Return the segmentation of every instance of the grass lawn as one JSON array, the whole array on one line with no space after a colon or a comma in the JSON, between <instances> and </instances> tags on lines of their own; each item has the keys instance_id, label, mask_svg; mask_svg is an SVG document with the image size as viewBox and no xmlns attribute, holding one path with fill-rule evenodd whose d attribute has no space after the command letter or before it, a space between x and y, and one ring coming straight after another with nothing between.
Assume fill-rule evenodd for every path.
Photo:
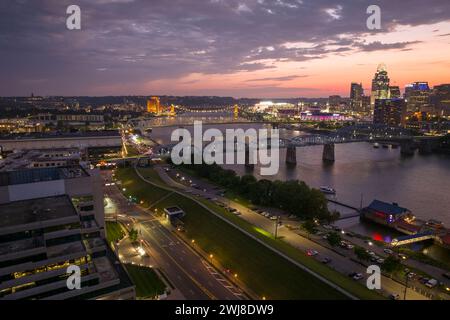
<instances>
[{"instance_id":1,"label":"grass lawn","mask_svg":"<svg viewBox=\"0 0 450 320\"><path fill-rule=\"evenodd\" d=\"M159 174L152 168L141 168L137 169L139 170L143 177L156 184L164 186L166 185L164 181L160 178Z\"/></svg>"},{"instance_id":2,"label":"grass lawn","mask_svg":"<svg viewBox=\"0 0 450 320\"><path fill-rule=\"evenodd\" d=\"M143 267L127 264L125 266L132 280L136 287L136 294L138 298L152 298L156 296L164 293L166 287L165 285L153 269L147 267Z\"/></svg>"},{"instance_id":3,"label":"grass lawn","mask_svg":"<svg viewBox=\"0 0 450 320\"><path fill-rule=\"evenodd\" d=\"M238 274L239 278L260 297L264 296L270 299L345 299L346 297L326 284L296 266L227 223L223 221L189 198L177 194L173 194L157 204L159 211L168 206L177 205L188 213L184 219L186 236L192 239L206 252L213 253L215 258L225 267ZM312 259L293 247L279 240L274 239L270 234L257 228L236 216L226 212L221 208L212 203L205 200L199 200L203 203L252 234L335 283L362 299L378 299L382 297L355 282ZM165 195L168 191L144 184L131 167L119 170L118 175L122 181L127 181L128 185L127 190L139 192L141 197L155 198L155 194Z\"/></svg>"},{"instance_id":4,"label":"grass lawn","mask_svg":"<svg viewBox=\"0 0 450 320\"><path fill-rule=\"evenodd\" d=\"M127 156L135 156L139 155L139 151L132 145L128 144L126 144Z\"/></svg>"},{"instance_id":5,"label":"grass lawn","mask_svg":"<svg viewBox=\"0 0 450 320\"><path fill-rule=\"evenodd\" d=\"M118 240L122 239L125 235L125 233L122 228L120 224L115 222L105 221L106 227L106 232L108 243L115 242Z\"/></svg>"}]
</instances>

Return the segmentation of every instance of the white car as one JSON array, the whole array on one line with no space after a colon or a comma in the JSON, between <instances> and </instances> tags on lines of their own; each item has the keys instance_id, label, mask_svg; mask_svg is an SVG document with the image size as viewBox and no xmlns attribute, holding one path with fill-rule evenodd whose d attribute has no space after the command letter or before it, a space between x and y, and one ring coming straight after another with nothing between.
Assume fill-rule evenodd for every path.
<instances>
[{"instance_id":1,"label":"white car","mask_svg":"<svg viewBox=\"0 0 450 320\"><path fill-rule=\"evenodd\" d=\"M363 275L360 273L358 273L354 275L353 278L355 280L359 280L363 278Z\"/></svg>"},{"instance_id":2,"label":"white car","mask_svg":"<svg viewBox=\"0 0 450 320\"><path fill-rule=\"evenodd\" d=\"M388 297L393 300L400 300L400 295L395 293L392 294Z\"/></svg>"}]
</instances>

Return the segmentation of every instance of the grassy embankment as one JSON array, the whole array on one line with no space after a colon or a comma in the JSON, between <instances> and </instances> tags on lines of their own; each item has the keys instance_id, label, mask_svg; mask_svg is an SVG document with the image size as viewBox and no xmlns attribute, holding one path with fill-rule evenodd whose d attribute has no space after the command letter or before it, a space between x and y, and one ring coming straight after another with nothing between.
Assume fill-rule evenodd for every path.
<instances>
[{"instance_id":1,"label":"grassy embankment","mask_svg":"<svg viewBox=\"0 0 450 320\"><path fill-rule=\"evenodd\" d=\"M345 299L344 295L264 246L214 215L194 201L187 197L176 194L172 194L155 206L160 212L166 207L176 205L183 209L187 214L184 220L187 237L191 239L206 252L213 253L220 264L238 274L240 280L258 295L273 299ZM297 249L278 239L274 239L269 233L254 226L234 215L230 214L220 207L203 199L199 199L202 203L259 239L263 241L356 296L362 299L381 299L378 294L368 290L360 284L308 257ZM132 195L143 201L145 206L157 201L168 194L167 190L155 187L142 181L131 167L119 170L117 175L126 189L126 196ZM164 184L152 169L143 169L143 175L158 184Z\"/></svg>"}]
</instances>

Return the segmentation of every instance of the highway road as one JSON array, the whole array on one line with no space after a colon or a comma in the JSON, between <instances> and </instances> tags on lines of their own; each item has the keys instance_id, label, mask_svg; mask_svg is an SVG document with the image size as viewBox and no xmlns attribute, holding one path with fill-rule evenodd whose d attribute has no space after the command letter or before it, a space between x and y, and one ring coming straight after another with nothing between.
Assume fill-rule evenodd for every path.
<instances>
[{"instance_id":1,"label":"highway road","mask_svg":"<svg viewBox=\"0 0 450 320\"><path fill-rule=\"evenodd\" d=\"M238 300L246 298L240 289L234 286L212 267L189 246L168 229L165 220L146 210L134 204L130 204L115 185L105 188L105 196L107 200L107 206L106 210L107 214L113 216L117 213L131 218L135 221L134 227L139 233L139 238L143 240L144 247L147 252L168 277L170 281L181 293L186 299L193 300L220 299L218 300ZM105 171L101 173L106 181L111 181L110 172Z\"/></svg>"},{"instance_id":2,"label":"highway road","mask_svg":"<svg viewBox=\"0 0 450 320\"><path fill-rule=\"evenodd\" d=\"M273 233L275 229L275 222L240 204L223 197L219 196L213 186L197 179L188 176L184 173L179 172L181 176L187 177L186 180L191 180L200 187L200 190L187 186L176 181L170 176L167 173L161 165L155 168L162 179L170 186L175 187L191 194L197 194L207 198L215 198L230 207L239 210L241 218L269 232ZM278 236L291 245L303 251L310 249L320 252L315 258L320 260L326 257L333 259L329 266L343 274L347 274L355 272L365 275L365 278L359 280L364 286L367 276L365 267L345 256L340 255L334 251L306 238L283 226L278 229ZM387 277L382 276L381 285L384 295L397 294L403 297L404 287L403 285ZM412 290L408 289L407 294L407 299L416 300L424 300L428 298L419 293ZM204 187L207 191L203 191Z\"/></svg>"}]
</instances>

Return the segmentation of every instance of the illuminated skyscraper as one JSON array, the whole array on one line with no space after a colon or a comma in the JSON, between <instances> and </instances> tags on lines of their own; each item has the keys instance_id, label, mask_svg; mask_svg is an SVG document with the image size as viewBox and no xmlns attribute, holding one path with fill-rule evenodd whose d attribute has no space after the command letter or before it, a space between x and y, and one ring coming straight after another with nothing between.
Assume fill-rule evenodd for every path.
<instances>
[{"instance_id":1,"label":"illuminated skyscraper","mask_svg":"<svg viewBox=\"0 0 450 320\"><path fill-rule=\"evenodd\" d=\"M410 84L405 87L405 96L407 103L407 112L413 113L418 112L429 111L430 97L431 91L429 87L428 82L415 82Z\"/></svg>"},{"instance_id":2,"label":"illuminated skyscraper","mask_svg":"<svg viewBox=\"0 0 450 320\"><path fill-rule=\"evenodd\" d=\"M361 83L351 83L350 98L350 102L351 110L354 111L361 112L363 108L363 100L364 90Z\"/></svg>"},{"instance_id":3,"label":"illuminated skyscraper","mask_svg":"<svg viewBox=\"0 0 450 320\"><path fill-rule=\"evenodd\" d=\"M396 99L401 98L401 94L399 86L390 86L389 89L389 98Z\"/></svg>"},{"instance_id":4,"label":"illuminated skyscraper","mask_svg":"<svg viewBox=\"0 0 450 320\"><path fill-rule=\"evenodd\" d=\"M380 99L388 99L389 97L389 86L390 80L387 73L385 64L380 64L377 69L377 71L372 81L371 101L371 105L373 109L375 105L375 100Z\"/></svg>"},{"instance_id":5,"label":"illuminated skyscraper","mask_svg":"<svg viewBox=\"0 0 450 320\"><path fill-rule=\"evenodd\" d=\"M432 95L430 97L430 103L435 107L436 111L436 113L442 116L450 116L450 84L441 84L443 85L434 86Z\"/></svg>"},{"instance_id":6,"label":"illuminated skyscraper","mask_svg":"<svg viewBox=\"0 0 450 320\"><path fill-rule=\"evenodd\" d=\"M391 126L397 126L404 125L406 110L406 105L404 99L378 99L375 101L374 116L373 122L376 124L383 124Z\"/></svg>"}]
</instances>

